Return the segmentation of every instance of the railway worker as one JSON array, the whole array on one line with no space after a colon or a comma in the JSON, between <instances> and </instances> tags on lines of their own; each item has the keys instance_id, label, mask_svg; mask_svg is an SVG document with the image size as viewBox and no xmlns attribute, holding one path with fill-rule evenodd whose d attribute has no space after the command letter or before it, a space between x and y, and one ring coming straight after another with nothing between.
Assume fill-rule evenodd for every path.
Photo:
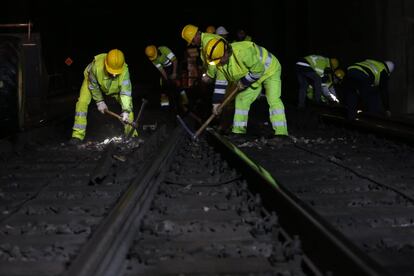
<instances>
[{"instance_id":1,"label":"railway worker","mask_svg":"<svg viewBox=\"0 0 414 276\"><path fill-rule=\"evenodd\" d=\"M347 115L348 119L355 119L356 117L358 106L360 103L363 110L376 114L383 114L390 117L389 105L388 82L390 75L394 70L395 64L391 61L384 61L369 59L365 60L354 64L347 68L347 73L344 80L345 96L345 103L347 110Z\"/></svg>"},{"instance_id":2,"label":"railway worker","mask_svg":"<svg viewBox=\"0 0 414 276\"><path fill-rule=\"evenodd\" d=\"M281 66L277 58L264 48L250 41L235 42L230 44L225 40L221 38L214 38L209 41L203 50L207 60L210 64L214 64L217 68L217 74L213 98L213 108L212 112L217 115L220 113L218 106L225 96L226 88L237 84L238 93L235 100L235 111L233 121L232 132L235 134L245 134L247 130L248 114L250 106L259 95L264 85L267 101L269 105L269 113L270 119L274 133L273 142L280 142L287 141L288 135L287 124L285 114L284 105L281 99Z\"/></svg>"},{"instance_id":3,"label":"railway worker","mask_svg":"<svg viewBox=\"0 0 414 276\"><path fill-rule=\"evenodd\" d=\"M161 89L161 97L160 101L161 107L166 107L170 106L170 102L171 100L172 109L178 110L178 105L177 88L175 82L177 78L177 74L178 62L177 58L170 48L163 46L148 45L145 49L145 53L148 58L152 63L158 70L161 75L160 81Z\"/></svg>"},{"instance_id":4,"label":"railway worker","mask_svg":"<svg viewBox=\"0 0 414 276\"><path fill-rule=\"evenodd\" d=\"M105 96L109 96L115 98L121 106L122 110L121 115L123 122L132 122L134 118L132 98L132 87L128 67L125 61L124 55L120 49L113 49L106 53L102 53L95 56L92 62L88 64L84 71L84 79L80 90L80 94L76 106L72 137L68 143L72 145L78 145L84 140L86 133L88 107L92 98L96 102L97 108L103 115L108 108L105 102ZM126 135L130 132L132 126L125 124L124 131ZM138 136L138 132L134 129L132 137Z\"/></svg>"},{"instance_id":5,"label":"railway worker","mask_svg":"<svg viewBox=\"0 0 414 276\"><path fill-rule=\"evenodd\" d=\"M201 60L203 64L202 76L202 80L206 82L210 82L211 78L215 78L215 66L211 66L206 62L206 58L203 53L203 49L205 46L211 39L216 38L220 39L221 38L218 34L206 33L201 32L197 26L191 24L187 24L182 30L181 34L182 38L186 41L188 45L191 45L199 47L200 55Z\"/></svg>"},{"instance_id":6,"label":"railway worker","mask_svg":"<svg viewBox=\"0 0 414 276\"><path fill-rule=\"evenodd\" d=\"M216 31L216 34L219 35L225 39L228 40L228 38L229 32L224 28L226 27L220 26L219 26Z\"/></svg>"},{"instance_id":7,"label":"railway worker","mask_svg":"<svg viewBox=\"0 0 414 276\"><path fill-rule=\"evenodd\" d=\"M338 68L339 64L338 60L335 58L329 58L324 56L318 55L308 55L303 58L296 63L296 72L299 85L298 102L298 107L301 108L305 107L306 93L309 84L313 87L314 95L314 102L319 103L321 102L322 90L322 83L326 83L330 77L331 74Z\"/></svg>"},{"instance_id":8,"label":"railway worker","mask_svg":"<svg viewBox=\"0 0 414 276\"><path fill-rule=\"evenodd\" d=\"M241 41L252 41L252 40L251 36L247 35L247 34L244 29L238 29L236 32L236 38L234 42Z\"/></svg>"}]
</instances>

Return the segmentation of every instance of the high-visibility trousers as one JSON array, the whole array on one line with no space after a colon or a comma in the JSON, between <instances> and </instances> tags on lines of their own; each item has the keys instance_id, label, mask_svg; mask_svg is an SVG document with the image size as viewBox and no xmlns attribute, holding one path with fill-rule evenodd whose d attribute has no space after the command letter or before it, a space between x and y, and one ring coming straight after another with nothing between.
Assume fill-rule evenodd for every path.
<instances>
[{"instance_id":1,"label":"high-visibility trousers","mask_svg":"<svg viewBox=\"0 0 414 276\"><path fill-rule=\"evenodd\" d=\"M80 90L80 94L76 105L74 123L73 128L72 137L77 138L83 140L86 134L87 120L88 107L90 103L92 98L92 94L88 88L87 79L85 78L83 82ZM126 124L124 130L125 136L129 133L132 127ZM113 97L121 104L119 94L114 94L110 97ZM129 112L129 119L131 122L134 120L134 116L133 112ZM138 136L138 131L134 130L132 137Z\"/></svg>"},{"instance_id":2,"label":"high-visibility trousers","mask_svg":"<svg viewBox=\"0 0 414 276\"><path fill-rule=\"evenodd\" d=\"M287 124L284 106L281 98L281 86L280 71L274 71L276 72L263 81L263 85L265 89L267 101L269 105L269 118L275 135L288 135ZM247 129L248 117L249 110L251 105L260 94L262 88L261 84L257 87L249 87L245 90L237 95L235 101L235 110L233 122L232 132L241 134L246 133Z\"/></svg>"}]
</instances>

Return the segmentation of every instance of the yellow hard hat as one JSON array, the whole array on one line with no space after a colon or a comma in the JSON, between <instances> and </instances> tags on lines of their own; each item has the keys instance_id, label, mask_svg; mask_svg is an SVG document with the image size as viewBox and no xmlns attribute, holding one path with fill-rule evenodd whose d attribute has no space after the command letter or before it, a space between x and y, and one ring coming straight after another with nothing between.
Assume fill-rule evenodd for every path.
<instances>
[{"instance_id":1,"label":"yellow hard hat","mask_svg":"<svg viewBox=\"0 0 414 276\"><path fill-rule=\"evenodd\" d=\"M115 49L111 49L108 53L105 59L105 67L107 71L111 74L116 75L121 74L124 69L125 60L124 55L121 50Z\"/></svg>"},{"instance_id":2,"label":"yellow hard hat","mask_svg":"<svg viewBox=\"0 0 414 276\"><path fill-rule=\"evenodd\" d=\"M339 64L339 63L338 59L334 58L330 58L330 62L332 70L334 70L338 68Z\"/></svg>"},{"instance_id":3,"label":"yellow hard hat","mask_svg":"<svg viewBox=\"0 0 414 276\"><path fill-rule=\"evenodd\" d=\"M224 39L218 38L213 38L206 45L204 50L207 58L207 62L211 64L217 64L219 63L221 58L224 56L226 48L226 43Z\"/></svg>"},{"instance_id":4,"label":"yellow hard hat","mask_svg":"<svg viewBox=\"0 0 414 276\"><path fill-rule=\"evenodd\" d=\"M216 32L216 28L213 26L208 26L206 29L206 33L209 33L214 34Z\"/></svg>"},{"instance_id":5,"label":"yellow hard hat","mask_svg":"<svg viewBox=\"0 0 414 276\"><path fill-rule=\"evenodd\" d=\"M334 72L335 76L339 79L342 80L344 78L345 74L344 70L340 69L336 69Z\"/></svg>"},{"instance_id":6,"label":"yellow hard hat","mask_svg":"<svg viewBox=\"0 0 414 276\"><path fill-rule=\"evenodd\" d=\"M198 30L198 27L194 26L195 25L188 24L183 28L182 33L181 35L183 39L187 41L188 45L190 45Z\"/></svg>"},{"instance_id":7,"label":"yellow hard hat","mask_svg":"<svg viewBox=\"0 0 414 276\"><path fill-rule=\"evenodd\" d=\"M150 45L145 48L145 53L150 60L152 61L156 59L158 54L157 51L157 50L156 46L152 45Z\"/></svg>"}]
</instances>

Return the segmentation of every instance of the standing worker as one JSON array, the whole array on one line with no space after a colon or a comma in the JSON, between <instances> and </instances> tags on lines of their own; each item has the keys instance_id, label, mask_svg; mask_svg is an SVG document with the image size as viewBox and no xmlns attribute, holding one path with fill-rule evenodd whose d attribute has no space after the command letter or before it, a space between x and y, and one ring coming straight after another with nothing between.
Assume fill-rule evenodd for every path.
<instances>
[{"instance_id":1,"label":"standing worker","mask_svg":"<svg viewBox=\"0 0 414 276\"><path fill-rule=\"evenodd\" d=\"M165 46L161 46L157 47L153 45L150 45L145 48L145 53L149 59L153 64L159 71L161 75L160 81L161 89L162 89L161 96L161 106L163 107L170 106L170 100L174 109L178 108L177 104L178 104L176 93L175 81L177 77L177 69L178 61L176 55L169 48Z\"/></svg>"},{"instance_id":2,"label":"standing worker","mask_svg":"<svg viewBox=\"0 0 414 276\"><path fill-rule=\"evenodd\" d=\"M236 96L235 103L235 112L233 122L232 132L236 134L243 134L247 133L248 114L251 105L259 95L264 85L267 101L269 105L269 116L275 136L273 140L276 143L281 142L288 137L287 125L284 106L281 98L281 66L277 58L264 48L252 42L244 41L230 44L222 38L218 39L210 39L204 49L204 53L207 59L210 64L215 64L217 68L217 75L215 83L215 88L213 96L213 108L212 112L217 115L221 112L218 108L224 97L227 86L238 84L237 90L241 92Z\"/></svg>"},{"instance_id":3,"label":"standing worker","mask_svg":"<svg viewBox=\"0 0 414 276\"><path fill-rule=\"evenodd\" d=\"M352 120L356 118L359 100L361 100L364 110L376 114L385 114L387 117L391 115L389 108L388 82L390 75L394 70L395 64L391 61L382 61L370 59L363 60L365 61L355 63L347 68L347 74L344 79L345 93L345 102L347 109L347 117Z\"/></svg>"},{"instance_id":4,"label":"standing worker","mask_svg":"<svg viewBox=\"0 0 414 276\"><path fill-rule=\"evenodd\" d=\"M319 55L310 55L305 57L296 63L296 69L297 77L299 85L298 104L299 109L305 107L306 93L309 84L312 85L314 92L314 100L317 104L321 102L322 90L322 83L326 83L334 71L338 68L339 64L338 60L335 58L330 58Z\"/></svg>"},{"instance_id":5,"label":"standing worker","mask_svg":"<svg viewBox=\"0 0 414 276\"><path fill-rule=\"evenodd\" d=\"M121 116L124 123L133 122L134 118L132 99L132 87L128 67L125 61L124 54L119 49L112 49L107 53L103 53L95 56L93 61L88 65L84 71L84 79L80 91L80 95L76 104L76 111L73 128L72 137L69 144L74 145L78 145L83 141L86 134L88 107L92 98L95 100L98 110L103 114L108 109L104 99L104 95L113 97L120 103L122 110ZM127 136L131 129L131 125L125 124L125 133ZM139 135L135 129L132 134L133 138Z\"/></svg>"}]
</instances>

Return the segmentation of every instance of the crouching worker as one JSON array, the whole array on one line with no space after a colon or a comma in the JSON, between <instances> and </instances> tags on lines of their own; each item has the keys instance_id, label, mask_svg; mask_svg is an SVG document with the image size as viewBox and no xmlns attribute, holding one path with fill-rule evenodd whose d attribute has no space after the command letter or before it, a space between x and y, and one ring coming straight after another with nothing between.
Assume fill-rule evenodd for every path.
<instances>
[{"instance_id":1,"label":"crouching worker","mask_svg":"<svg viewBox=\"0 0 414 276\"><path fill-rule=\"evenodd\" d=\"M95 56L93 61L88 65L84 71L84 79L80 90L80 94L76 106L72 137L69 144L74 145L80 144L83 140L86 134L88 105L89 107L92 97L96 103L98 109L103 115L108 108L104 100L103 94L115 98L121 106L122 110L121 118L125 122L132 122L134 118L132 99L132 89L127 63L126 65L124 55L119 49L113 49L107 53L103 53ZM130 132L131 126L126 123L124 131L126 135ZM132 136L139 136L135 129Z\"/></svg>"}]
</instances>

